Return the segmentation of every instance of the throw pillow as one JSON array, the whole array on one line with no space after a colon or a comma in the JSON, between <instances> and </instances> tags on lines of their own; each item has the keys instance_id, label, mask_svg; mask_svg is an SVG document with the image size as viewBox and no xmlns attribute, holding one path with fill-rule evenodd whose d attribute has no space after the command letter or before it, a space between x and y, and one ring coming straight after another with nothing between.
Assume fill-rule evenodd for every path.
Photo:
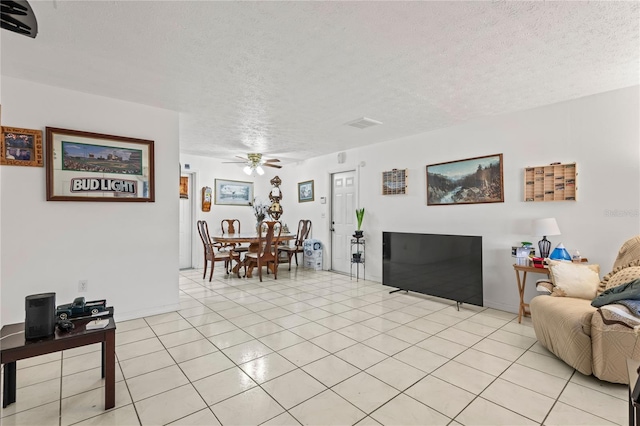
<instances>
[{"instance_id":1,"label":"throw pillow","mask_svg":"<svg viewBox=\"0 0 640 426\"><path fill-rule=\"evenodd\" d=\"M609 280L614 277L617 273L622 271L627 268L638 266L640 266L640 258L630 262L626 264L620 265L616 267L609 273L603 277L600 283L598 290L598 294L599 294L609 288L615 287L613 285L609 285ZM625 284L623 283L619 283L616 285Z\"/></svg>"},{"instance_id":2,"label":"throw pillow","mask_svg":"<svg viewBox=\"0 0 640 426\"><path fill-rule=\"evenodd\" d=\"M628 283L640 278L640 266L629 266L613 274L607 281L605 286L605 290L624 284Z\"/></svg>"},{"instance_id":3,"label":"throw pillow","mask_svg":"<svg viewBox=\"0 0 640 426\"><path fill-rule=\"evenodd\" d=\"M599 265L585 265L563 261L548 260L551 279L555 285L552 296L563 296L587 299L592 300L595 296L600 283L599 270Z\"/></svg>"}]
</instances>

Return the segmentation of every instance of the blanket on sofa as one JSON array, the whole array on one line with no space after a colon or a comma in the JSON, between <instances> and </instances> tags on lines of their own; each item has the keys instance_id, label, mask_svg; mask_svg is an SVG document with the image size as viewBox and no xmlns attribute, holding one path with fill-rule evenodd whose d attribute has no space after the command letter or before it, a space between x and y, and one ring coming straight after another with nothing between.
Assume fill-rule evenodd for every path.
<instances>
[{"instance_id":1,"label":"blanket on sofa","mask_svg":"<svg viewBox=\"0 0 640 426\"><path fill-rule=\"evenodd\" d=\"M606 290L592 300L591 305L598 308L608 304L615 303L622 300L640 300L640 279L636 279L628 283L617 286Z\"/></svg>"},{"instance_id":2,"label":"blanket on sofa","mask_svg":"<svg viewBox=\"0 0 640 426\"><path fill-rule=\"evenodd\" d=\"M640 319L640 300L626 299L615 302L620 305L625 306L629 311L632 314Z\"/></svg>"},{"instance_id":3,"label":"blanket on sofa","mask_svg":"<svg viewBox=\"0 0 640 426\"><path fill-rule=\"evenodd\" d=\"M619 324L632 329L638 334L640 333L640 278L627 283L608 289L595 298L592 302L592 306L597 307L603 323L608 325Z\"/></svg>"}]
</instances>

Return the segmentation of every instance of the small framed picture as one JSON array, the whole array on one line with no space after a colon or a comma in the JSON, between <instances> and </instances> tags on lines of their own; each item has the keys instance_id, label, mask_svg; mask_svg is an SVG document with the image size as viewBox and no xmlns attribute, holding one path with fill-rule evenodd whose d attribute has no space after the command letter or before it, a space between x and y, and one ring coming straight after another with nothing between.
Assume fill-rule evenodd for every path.
<instances>
[{"instance_id":1,"label":"small framed picture","mask_svg":"<svg viewBox=\"0 0 640 426\"><path fill-rule=\"evenodd\" d=\"M382 173L382 195L406 194L407 182L407 169L394 169L390 171L386 171Z\"/></svg>"},{"instance_id":2,"label":"small framed picture","mask_svg":"<svg viewBox=\"0 0 640 426\"><path fill-rule=\"evenodd\" d=\"M238 181L218 179L215 179L215 196L214 200L216 205L228 205L251 206L253 199L253 182Z\"/></svg>"},{"instance_id":3,"label":"small framed picture","mask_svg":"<svg viewBox=\"0 0 640 426\"><path fill-rule=\"evenodd\" d=\"M43 132L39 130L26 129L10 127L2 127L2 131L0 164L6 165L44 167L42 139Z\"/></svg>"},{"instance_id":4,"label":"small framed picture","mask_svg":"<svg viewBox=\"0 0 640 426\"><path fill-rule=\"evenodd\" d=\"M314 181L312 180L298 183L298 202L307 202L314 201Z\"/></svg>"},{"instance_id":5,"label":"small framed picture","mask_svg":"<svg viewBox=\"0 0 640 426\"><path fill-rule=\"evenodd\" d=\"M189 185L189 177L187 176L181 176L180 179L180 198L183 199L188 199Z\"/></svg>"}]
</instances>

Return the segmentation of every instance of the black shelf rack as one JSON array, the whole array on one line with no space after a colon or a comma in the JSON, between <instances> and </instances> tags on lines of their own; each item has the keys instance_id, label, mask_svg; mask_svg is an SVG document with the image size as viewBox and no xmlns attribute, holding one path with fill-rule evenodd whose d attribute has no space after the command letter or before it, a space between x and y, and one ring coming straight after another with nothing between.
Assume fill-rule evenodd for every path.
<instances>
[{"instance_id":1,"label":"black shelf rack","mask_svg":"<svg viewBox=\"0 0 640 426\"><path fill-rule=\"evenodd\" d=\"M350 271L350 279L353 279L353 270L355 265L355 273L356 281L360 280L359 279L359 272L362 267L362 275L363 281L365 278L365 239L362 237L355 237L351 239L350 245L351 247L350 254L351 252Z\"/></svg>"}]
</instances>

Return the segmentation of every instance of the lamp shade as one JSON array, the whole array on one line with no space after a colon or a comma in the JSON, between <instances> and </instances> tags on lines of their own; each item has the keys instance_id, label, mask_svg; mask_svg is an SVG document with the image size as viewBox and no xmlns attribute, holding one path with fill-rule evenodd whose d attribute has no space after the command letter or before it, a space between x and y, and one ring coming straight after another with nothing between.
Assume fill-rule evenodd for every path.
<instances>
[{"instance_id":1,"label":"lamp shade","mask_svg":"<svg viewBox=\"0 0 640 426\"><path fill-rule=\"evenodd\" d=\"M538 219L533 221L533 234L536 236L541 236L560 235L561 233L555 218L544 218L542 219Z\"/></svg>"}]
</instances>

